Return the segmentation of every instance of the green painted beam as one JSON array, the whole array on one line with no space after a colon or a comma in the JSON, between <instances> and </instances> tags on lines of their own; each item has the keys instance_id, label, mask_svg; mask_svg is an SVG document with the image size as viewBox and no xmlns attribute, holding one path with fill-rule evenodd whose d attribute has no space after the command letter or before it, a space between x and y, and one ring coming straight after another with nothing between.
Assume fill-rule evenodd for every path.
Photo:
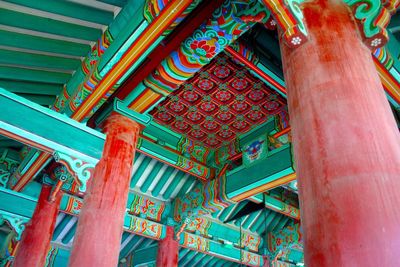
<instances>
[{"instance_id":1,"label":"green painted beam","mask_svg":"<svg viewBox=\"0 0 400 267\"><path fill-rule=\"evenodd\" d=\"M133 266L141 265L145 265L147 266L149 264L155 263L157 256L158 245L157 244L146 248L135 250L133 256Z\"/></svg>"},{"instance_id":2,"label":"green painted beam","mask_svg":"<svg viewBox=\"0 0 400 267\"><path fill-rule=\"evenodd\" d=\"M0 24L8 26L52 34L86 40L93 41L97 40L101 36L102 30L79 25L42 17L32 15L0 8Z\"/></svg>"},{"instance_id":3,"label":"green painted beam","mask_svg":"<svg viewBox=\"0 0 400 267\"><path fill-rule=\"evenodd\" d=\"M0 132L7 136L11 136L16 139L37 149L52 153L56 151L92 163L97 163L101 156L105 139L105 135L86 126L64 115L34 103L0 88L0 104L3 112L0 113ZM178 164L178 160L181 156L162 146L154 143L146 139L140 138L137 146L138 150L142 152L174 166ZM207 174L212 173L207 167L203 166ZM194 169L192 175L197 175ZM190 162L190 158L184 160Z\"/></svg>"},{"instance_id":4,"label":"green painted beam","mask_svg":"<svg viewBox=\"0 0 400 267\"><path fill-rule=\"evenodd\" d=\"M242 166L227 173L226 186L226 195L230 198L234 198L238 196L252 191L259 187L283 177L294 173L293 162L290 145L285 145L280 148L270 151L267 157L259 161L248 167L242 165Z\"/></svg>"},{"instance_id":5,"label":"green painted beam","mask_svg":"<svg viewBox=\"0 0 400 267\"><path fill-rule=\"evenodd\" d=\"M214 237L227 243L232 243L238 246L241 242L240 238L241 236L241 231L239 227L235 228L226 224L220 222L206 217L202 217L202 224L208 224L207 230L201 227L205 225L198 225L200 226L198 231L201 236L209 236ZM258 244L258 248L263 248L263 242L262 238L255 232L251 233L247 230L248 231L244 230L242 233L253 237L254 243L256 243L255 239L260 238L260 243ZM194 229L189 229L192 230Z\"/></svg>"},{"instance_id":6,"label":"green painted beam","mask_svg":"<svg viewBox=\"0 0 400 267\"><path fill-rule=\"evenodd\" d=\"M23 146L24 145L14 140L6 139L8 140L0 140L0 148L13 148L17 147L19 148Z\"/></svg>"},{"instance_id":7,"label":"green painted beam","mask_svg":"<svg viewBox=\"0 0 400 267\"><path fill-rule=\"evenodd\" d=\"M23 217L27 218L31 218L33 214L37 202L37 198L33 197L20 193L10 190L4 188L0 188L0 211L4 211Z\"/></svg>"},{"instance_id":8,"label":"green painted beam","mask_svg":"<svg viewBox=\"0 0 400 267\"><path fill-rule=\"evenodd\" d=\"M246 266L263 266L264 262L263 257L259 254L254 253L239 249L230 244L223 244L219 242L202 237L191 234L186 232L181 232L179 240L179 245L186 248L204 253L220 258L230 261L242 262ZM251 262L247 262L248 258L253 260Z\"/></svg>"},{"instance_id":9,"label":"green painted beam","mask_svg":"<svg viewBox=\"0 0 400 267\"><path fill-rule=\"evenodd\" d=\"M86 56L90 49L89 45L72 42L58 40L47 38L24 34L2 30L0 30L1 41L1 45L23 49L27 49L52 53L62 54L81 57Z\"/></svg>"},{"instance_id":10,"label":"green painted beam","mask_svg":"<svg viewBox=\"0 0 400 267\"><path fill-rule=\"evenodd\" d=\"M300 210L297 208L284 202L283 200L279 199L278 199L267 194L263 194L261 193L256 195L255 195L248 198L250 200L257 203L261 203L265 201L265 204L266 208L267 208L288 216L297 220L300 220Z\"/></svg>"},{"instance_id":11,"label":"green painted beam","mask_svg":"<svg viewBox=\"0 0 400 267\"><path fill-rule=\"evenodd\" d=\"M4 79L17 80L33 82L39 82L50 83L63 84L71 78L71 74L64 73L58 72L53 72L40 70L36 70L17 67L5 66L0 66L0 79Z\"/></svg>"},{"instance_id":12,"label":"green painted beam","mask_svg":"<svg viewBox=\"0 0 400 267\"><path fill-rule=\"evenodd\" d=\"M98 1L112 5L119 6L119 7L123 7L127 2L127 0L98 0Z\"/></svg>"},{"instance_id":13,"label":"green painted beam","mask_svg":"<svg viewBox=\"0 0 400 267\"><path fill-rule=\"evenodd\" d=\"M248 132L240 136L239 139L241 146L250 142L254 140L259 137L269 133L274 130L275 130L275 122L274 118L272 118L267 121L267 122L260 125L254 128Z\"/></svg>"},{"instance_id":14,"label":"green painted beam","mask_svg":"<svg viewBox=\"0 0 400 267\"><path fill-rule=\"evenodd\" d=\"M28 218L32 216L34 210L37 202L37 198L3 188L0 188L0 210L20 216ZM200 249L197 251L209 253L211 255L221 257L226 259L239 261L241 255L240 250L232 246L220 243L215 241L191 234L185 233L185 232L181 234L180 246L186 246L184 242L187 236L199 238L208 243L207 251ZM148 249L135 251L135 259L142 261L145 261L151 259L155 256L157 246L152 246ZM124 228L129 232L132 232L132 218L137 218L137 217L127 214L125 218ZM71 196L64 194L60 206L60 210L71 212L71 210L66 210ZM149 226L156 223L139 218ZM165 234L165 229L163 229L161 239ZM259 254L250 253L254 256L259 257ZM79 211L71 215L78 216ZM145 236L152 237L144 233L140 233ZM36 191L41 191L40 188L36 187ZM38 192L33 193L37 196ZM62 230L60 226L58 231ZM13 206L9 204L13 202ZM76 197L81 202L82 200ZM165 227L161 224L162 228Z\"/></svg>"},{"instance_id":15,"label":"green painted beam","mask_svg":"<svg viewBox=\"0 0 400 267\"><path fill-rule=\"evenodd\" d=\"M34 146L36 144L38 149L45 149L49 152L56 151L94 163L96 163L101 156L104 142L104 135L76 121L56 112L26 100L0 88L0 105L2 108L0 115L0 129L10 132L20 137L23 142Z\"/></svg>"},{"instance_id":16,"label":"green painted beam","mask_svg":"<svg viewBox=\"0 0 400 267\"><path fill-rule=\"evenodd\" d=\"M0 49L0 64L11 65L17 65L22 64L29 67L48 68L62 70L74 71L81 65L81 61L77 59L67 58L55 56L42 55L30 53Z\"/></svg>"},{"instance_id":17,"label":"green painted beam","mask_svg":"<svg viewBox=\"0 0 400 267\"><path fill-rule=\"evenodd\" d=\"M20 93L19 95L24 98L25 98L30 101L34 102L40 105L47 106L51 106L54 102L56 98L55 95L38 95L34 94Z\"/></svg>"},{"instance_id":18,"label":"green painted beam","mask_svg":"<svg viewBox=\"0 0 400 267\"><path fill-rule=\"evenodd\" d=\"M61 91L63 87L61 84L47 83L38 83L10 80L0 79L0 87L1 87L13 93L19 94L20 93L26 93L38 95L58 95Z\"/></svg>"},{"instance_id":19,"label":"green painted beam","mask_svg":"<svg viewBox=\"0 0 400 267\"><path fill-rule=\"evenodd\" d=\"M38 1L24 0L5 0L5 1L23 6L56 14L96 23L100 24L107 25L113 20L114 16L113 12L108 11L94 8L86 5L82 5L78 3L71 2L65 1L43 0Z\"/></svg>"}]
</instances>

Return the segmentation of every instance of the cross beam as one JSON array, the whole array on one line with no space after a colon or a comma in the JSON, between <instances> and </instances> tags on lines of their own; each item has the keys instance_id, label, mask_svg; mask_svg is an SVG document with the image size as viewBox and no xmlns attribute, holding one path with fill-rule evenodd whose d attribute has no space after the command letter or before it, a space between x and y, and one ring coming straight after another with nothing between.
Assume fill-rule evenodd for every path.
<instances>
[{"instance_id":1,"label":"cross beam","mask_svg":"<svg viewBox=\"0 0 400 267\"><path fill-rule=\"evenodd\" d=\"M63 161L62 155L81 160L94 165L100 159L105 139L105 135L61 114L20 97L5 90L0 88L0 105L2 108L0 115L0 133L12 139L14 139L52 155L57 152ZM207 179L213 176L214 171L202 164L183 157L179 154L171 149L156 143L152 140L142 136L139 141L138 150L143 153L166 163L201 179ZM176 144L179 138L170 134L165 133L163 138L167 141ZM183 168L182 162L186 162L199 167L188 170ZM29 171L32 162L28 161L20 169ZM150 134L156 128L154 124L148 123L148 127Z\"/></svg>"}]
</instances>

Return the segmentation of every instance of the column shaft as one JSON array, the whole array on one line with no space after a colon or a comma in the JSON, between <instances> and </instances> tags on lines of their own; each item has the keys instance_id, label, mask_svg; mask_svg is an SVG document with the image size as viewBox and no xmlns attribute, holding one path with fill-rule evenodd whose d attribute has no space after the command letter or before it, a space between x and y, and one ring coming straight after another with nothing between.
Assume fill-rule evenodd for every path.
<instances>
[{"instance_id":1,"label":"column shaft","mask_svg":"<svg viewBox=\"0 0 400 267\"><path fill-rule=\"evenodd\" d=\"M174 240L174 229L172 226L168 226L167 229L166 237L162 240L159 241L159 245L158 250L156 264L157 267L177 267L178 265L178 241Z\"/></svg>"},{"instance_id":2,"label":"column shaft","mask_svg":"<svg viewBox=\"0 0 400 267\"><path fill-rule=\"evenodd\" d=\"M355 23L349 10L342 1L332 0L316 0L302 4L302 7L309 35L309 41L293 51L281 42L285 78L288 91L288 101L300 194L302 225L304 231L305 263L308 267L319 266L400 266L400 208L400 136L383 89L372 60L370 51L362 44Z\"/></svg>"},{"instance_id":3,"label":"column shaft","mask_svg":"<svg viewBox=\"0 0 400 267\"><path fill-rule=\"evenodd\" d=\"M53 233L61 199L62 193L58 193L54 201L50 203L49 198L51 191L51 187L43 184L39 199L31 220L27 224L20 241L16 254L13 266L18 267L43 267L45 263L47 254L50 247L50 243Z\"/></svg>"},{"instance_id":4,"label":"column shaft","mask_svg":"<svg viewBox=\"0 0 400 267\"><path fill-rule=\"evenodd\" d=\"M117 266L123 228L123 224L135 150L140 127L137 123L119 114L112 114L107 120L105 126L106 140L102 157L95 168L92 181L84 198L84 203L79 217L78 224L70 259L69 266L76 267L80 266L113 267Z\"/></svg>"}]
</instances>

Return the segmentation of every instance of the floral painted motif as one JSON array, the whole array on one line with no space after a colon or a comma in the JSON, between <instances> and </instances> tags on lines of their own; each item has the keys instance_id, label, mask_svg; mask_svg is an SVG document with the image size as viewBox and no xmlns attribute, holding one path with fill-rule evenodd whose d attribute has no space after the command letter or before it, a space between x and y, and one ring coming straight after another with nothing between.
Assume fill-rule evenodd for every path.
<instances>
[{"instance_id":1,"label":"floral painted motif","mask_svg":"<svg viewBox=\"0 0 400 267\"><path fill-rule=\"evenodd\" d=\"M255 102L257 102L263 99L265 95L265 93L261 90L252 90L248 95L249 98Z\"/></svg>"},{"instance_id":2,"label":"floral painted motif","mask_svg":"<svg viewBox=\"0 0 400 267\"><path fill-rule=\"evenodd\" d=\"M217 38L201 37L203 38L195 39L190 45L190 47L193 51L196 58L204 59L205 58L209 59L213 58L216 54L220 52L220 46Z\"/></svg>"},{"instance_id":3,"label":"floral painted motif","mask_svg":"<svg viewBox=\"0 0 400 267\"><path fill-rule=\"evenodd\" d=\"M200 109L206 112L210 112L216 109L217 106L212 102L203 102L202 104L201 102Z\"/></svg>"},{"instance_id":4,"label":"floral painted motif","mask_svg":"<svg viewBox=\"0 0 400 267\"><path fill-rule=\"evenodd\" d=\"M167 112L163 112L158 114L158 118L161 119L161 120L166 122L171 120L172 118L172 116Z\"/></svg>"},{"instance_id":5,"label":"floral painted motif","mask_svg":"<svg viewBox=\"0 0 400 267\"><path fill-rule=\"evenodd\" d=\"M281 113L285 106L285 100L279 96L262 82L256 78L244 67L225 55L218 55L214 60L172 94L154 110L150 112L156 121L170 127L199 145L203 145L214 149L233 142L236 138L236 133L245 133L254 125L262 123L271 116ZM166 118L159 118L159 114L166 111L171 115ZM227 125L229 130L223 129L223 125Z\"/></svg>"},{"instance_id":6,"label":"floral painted motif","mask_svg":"<svg viewBox=\"0 0 400 267\"><path fill-rule=\"evenodd\" d=\"M190 124L188 124L183 121L176 121L174 125L177 129L181 130L185 130L188 129L189 125Z\"/></svg>"},{"instance_id":7,"label":"floral painted motif","mask_svg":"<svg viewBox=\"0 0 400 267\"><path fill-rule=\"evenodd\" d=\"M200 96L196 93L192 91L187 91L183 93L183 97L186 101L190 102L194 102L200 98Z\"/></svg>"},{"instance_id":8,"label":"floral painted motif","mask_svg":"<svg viewBox=\"0 0 400 267\"><path fill-rule=\"evenodd\" d=\"M240 78L235 78L231 83L232 87L237 90L240 91L244 89L248 86L248 81L247 83L246 79Z\"/></svg>"},{"instance_id":9,"label":"floral painted motif","mask_svg":"<svg viewBox=\"0 0 400 267\"><path fill-rule=\"evenodd\" d=\"M200 79L198 82L198 87L203 90L207 91L211 89L214 85L214 84L211 80L205 79Z\"/></svg>"},{"instance_id":10,"label":"floral painted motif","mask_svg":"<svg viewBox=\"0 0 400 267\"><path fill-rule=\"evenodd\" d=\"M185 106L181 103L177 101L173 101L175 102L171 102L170 106L169 104L169 109L173 110L173 111L178 113L184 110Z\"/></svg>"},{"instance_id":11,"label":"floral painted motif","mask_svg":"<svg viewBox=\"0 0 400 267\"><path fill-rule=\"evenodd\" d=\"M229 76L231 72L229 68L225 66L217 66L214 70L213 74L217 77L221 79L223 79Z\"/></svg>"}]
</instances>

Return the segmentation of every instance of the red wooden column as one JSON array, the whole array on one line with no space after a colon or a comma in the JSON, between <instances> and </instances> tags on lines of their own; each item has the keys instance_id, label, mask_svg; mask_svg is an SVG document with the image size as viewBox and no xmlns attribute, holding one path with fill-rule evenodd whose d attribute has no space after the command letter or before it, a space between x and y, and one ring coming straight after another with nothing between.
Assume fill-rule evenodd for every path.
<instances>
[{"instance_id":1,"label":"red wooden column","mask_svg":"<svg viewBox=\"0 0 400 267\"><path fill-rule=\"evenodd\" d=\"M77 229L70 258L69 266L75 267L79 266L114 267L118 265L118 259L123 228L123 224L134 155L140 127L137 123L119 114L114 113L106 120L104 131L107 135L101 160L98 163L95 168L92 181L85 196L83 206L79 217Z\"/></svg>"},{"instance_id":2,"label":"red wooden column","mask_svg":"<svg viewBox=\"0 0 400 267\"><path fill-rule=\"evenodd\" d=\"M158 250L156 264L157 267L174 267L178 266L178 241L174 240L174 227L170 226L167 226L167 230L166 237L162 240L159 241L159 245Z\"/></svg>"},{"instance_id":3,"label":"red wooden column","mask_svg":"<svg viewBox=\"0 0 400 267\"><path fill-rule=\"evenodd\" d=\"M32 218L27 224L20 241L16 254L13 266L18 267L43 267L45 263L47 254L50 247L50 243L54 229L57 215L59 210L59 206L62 194L58 193L55 197L54 201L48 201L51 194L51 187L43 184L39 199Z\"/></svg>"},{"instance_id":4,"label":"red wooden column","mask_svg":"<svg viewBox=\"0 0 400 267\"><path fill-rule=\"evenodd\" d=\"M284 71L288 94L288 100L300 194L302 225L304 231L305 261L306 266L330 267L343 266L400 266L400 208L400 136L372 60L370 51L363 45L350 12L342 1L330 0L315 0L302 5L309 36L309 41L292 51L281 41Z\"/></svg>"}]
</instances>

